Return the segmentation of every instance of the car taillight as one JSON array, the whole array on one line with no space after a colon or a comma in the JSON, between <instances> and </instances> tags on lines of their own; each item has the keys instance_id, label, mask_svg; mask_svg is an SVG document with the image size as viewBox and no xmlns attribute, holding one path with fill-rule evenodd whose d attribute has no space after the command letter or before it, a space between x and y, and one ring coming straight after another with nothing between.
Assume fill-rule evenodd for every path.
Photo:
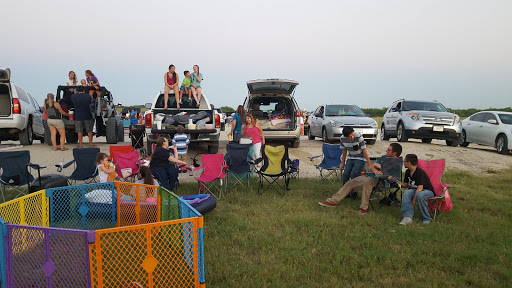
<instances>
[{"instance_id":1,"label":"car taillight","mask_svg":"<svg viewBox=\"0 0 512 288\"><path fill-rule=\"evenodd\" d=\"M296 110L297 112L297 117L298 117L302 116L300 114L300 110Z\"/></svg>"},{"instance_id":2,"label":"car taillight","mask_svg":"<svg viewBox=\"0 0 512 288\"><path fill-rule=\"evenodd\" d=\"M145 127L148 128L152 128L152 118L151 114L146 114L145 117Z\"/></svg>"},{"instance_id":3,"label":"car taillight","mask_svg":"<svg viewBox=\"0 0 512 288\"><path fill-rule=\"evenodd\" d=\"M19 100L20 99L13 98L13 114L21 114L21 106Z\"/></svg>"},{"instance_id":4,"label":"car taillight","mask_svg":"<svg viewBox=\"0 0 512 288\"><path fill-rule=\"evenodd\" d=\"M219 128L221 127L220 122L220 115L216 114L218 115L215 115L215 128Z\"/></svg>"}]
</instances>

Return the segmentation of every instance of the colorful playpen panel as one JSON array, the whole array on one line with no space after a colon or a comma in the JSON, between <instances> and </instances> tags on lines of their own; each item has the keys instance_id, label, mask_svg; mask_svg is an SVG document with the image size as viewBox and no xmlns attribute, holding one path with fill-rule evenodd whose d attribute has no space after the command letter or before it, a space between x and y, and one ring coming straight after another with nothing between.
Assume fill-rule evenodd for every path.
<instances>
[{"instance_id":1,"label":"colorful playpen panel","mask_svg":"<svg viewBox=\"0 0 512 288\"><path fill-rule=\"evenodd\" d=\"M90 287L89 243L94 242L94 231L87 231L6 224L6 265L7 287Z\"/></svg>"},{"instance_id":2,"label":"colorful playpen panel","mask_svg":"<svg viewBox=\"0 0 512 288\"><path fill-rule=\"evenodd\" d=\"M118 205L117 210L117 221L116 226L119 227L149 223L157 222L160 221L160 202L161 200L158 191L158 186L120 182L114 182L117 192L117 201Z\"/></svg>"},{"instance_id":3,"label":"colorful playpen panel","mask_svg":"<svg viewBox=\"0 0 512 288\"><path fill-rule=\"evenodd\" d=\"M37 192L0 204L0 217L7 223L24 225L48 227L49 225L49 203L45 195L45 189Z\"/></svg>"},{"instance_id":4,"label":"colorful playpen panel","mask_svg":"<svg viewBox=\"0 0 512 288\"><path fill-rule=\"evenodd\" d=\"M199 217L191 218L109 229L96 231L96 242L90 246L90 254L92 287L128 287L132 283L137 283L144 287L199 287L199 281L197 269L198 265L198 250L193 248L198 246L196 230L203 224Z\"/></svg>"}]
</instances>

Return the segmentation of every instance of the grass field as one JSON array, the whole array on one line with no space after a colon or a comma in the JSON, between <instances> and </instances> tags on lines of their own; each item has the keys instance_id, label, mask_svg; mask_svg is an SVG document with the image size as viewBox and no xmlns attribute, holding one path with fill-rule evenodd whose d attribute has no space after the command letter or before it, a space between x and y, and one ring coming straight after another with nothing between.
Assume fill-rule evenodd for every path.
<instances>
[{"instance_id":1,"label":"grass field","mask_svg":"<svg viewBox=\"0 0 512 288\"><path fill-rule=\"evenodd\" d=\"M424 227L416 217L414 224L404 227L397 224L401 219L400 208L384 206L364 216L358 214L359 201L346 199L336 208L320 207L316 202L324 200L337 190L337 185L311 180L292 181L289 192L284 198L270 192L260 196L254 191L233 191L218 202L218 207L205 217L204 240L205 246L206 278L208 287L453 287L467 286L482 287L509 287L512 276L511 252L512 248L512 193L510 187L512 179L512 170L500 172L494 171L495 177L481 177L462 172L446 173L444 182L458 186L451 191L454 209L438 218L436 222ZM180 191L189 191L195 187L191 184L184 184Z\"/></svg>"}]
</instances>

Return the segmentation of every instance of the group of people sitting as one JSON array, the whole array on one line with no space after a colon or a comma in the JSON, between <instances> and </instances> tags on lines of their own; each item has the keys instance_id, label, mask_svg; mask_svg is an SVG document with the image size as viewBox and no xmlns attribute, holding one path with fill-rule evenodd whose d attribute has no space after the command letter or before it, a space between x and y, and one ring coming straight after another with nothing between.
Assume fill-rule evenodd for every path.
<instances>
[{"instance_id":1,"label":"group of people sitting","mask_svg":"<svg viewBox=\"0 0 512 288\"><path fill-rule=\"evenodd\" d=\"M181 108L180 106L182 103L183 94L187 94L190 102L194 97L196 103L196 107L199 107L202 93L201 83L203 80L203 75L199 71L199 65L194 65L192 74L188 71L184 71L184 76L185 76L180 87L179 83L180 83L178 74L175 71L175 66L171 64L169 67L169 71L164 74L164 109L167 109L169 96L168 95L170 91L174 91L174 93L176 100L177 109Z\"/></svg>"},{"instance_id":2,"label":"group of people sitting","mask_svg":"<svg viewBox=\"0 0 512 288\"><path fill-rule=\"evenodd\" d=\"M361 190L361 204L359 210L363 216L368 212L369 204L369 198L373 189L382 182L378 179L384 179L392 183L396 183L406 189L403 193L401 203L402 219L399 224L404 225L410 224L414 215L414 206L417 204L423 224L429 224L432 220L429 214L428 199L434 197L434 190L428 176L425 171L418 167L418 157L414 154L406 154L403 164L406 169L404 181L400 183L402 169L402 161L400 157L402 153L402 146L397 143L391 143L387 149L384 155L377 159L376 163L371 164L366 148L365 142L362 136L350 127L344 127L341 139L341 145L343 149L340 171L343 171L343 185L339 191L325 201L319 203L319 205L327 207L336 207L341 201L352 193L356 193ZM362 176L365 167L371 173L366 173Z\"/></svg>"}]
</instances>

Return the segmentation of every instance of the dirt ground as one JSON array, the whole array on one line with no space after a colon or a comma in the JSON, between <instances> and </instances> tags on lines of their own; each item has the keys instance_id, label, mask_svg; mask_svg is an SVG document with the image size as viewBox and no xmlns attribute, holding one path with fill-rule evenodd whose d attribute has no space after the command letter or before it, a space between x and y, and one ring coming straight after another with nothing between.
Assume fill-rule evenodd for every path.
<instances>
[{"instance_id":1,"label":"dirt ground","mask_svg":"<svg viewBox=\"0 0 512 288\"><path fill-rule=\"evenodd\" d=\"M422 143L418 140L411 140L403 144L403 155L414 152L421 159L427 160L438 159L446 159L447 171L462 170L481 175L492 175L487 171L505 169L511 167L512 155L499 155L494 148L471 144L467 148L447 146L444 141L435 140L430 144ZM77 144L67 144L69 151L54 151L50 146L34 141L34 145L10 149L4 151L30 150L32 163L36 163L48 167L42 170L42 174L60 174L68 176L73 172L73 165L59 173L55 165L61 162L66 163L73 160L72 148L77 148ZM307 178L318 178L318 173L308 157L312 156L321 155L322 140L308 140L306 136L302 136L300 148L289 148L290 159L300 159L300 177ZM393 139L392 141L377 141L376 144L367 146L370 156L377 157L384 154L386 149L390 143L397 140ZM109 155L109 146L106 142L105 137L94 138L94 145ZM226 153L227 131L222 131L219 152ZM206 147L191 146L189 152L189 158L201 152L207 153ZM194 179L186 174L180 174L180 181L193 183ZM116 145L130 145L130 140L126 133L125 142ZM2 144L19 144L19 142L3 141ZM86 136L83 141L87 143ZM229 125L226 130L230 129Z\"/></svg>"}]
</instances>

